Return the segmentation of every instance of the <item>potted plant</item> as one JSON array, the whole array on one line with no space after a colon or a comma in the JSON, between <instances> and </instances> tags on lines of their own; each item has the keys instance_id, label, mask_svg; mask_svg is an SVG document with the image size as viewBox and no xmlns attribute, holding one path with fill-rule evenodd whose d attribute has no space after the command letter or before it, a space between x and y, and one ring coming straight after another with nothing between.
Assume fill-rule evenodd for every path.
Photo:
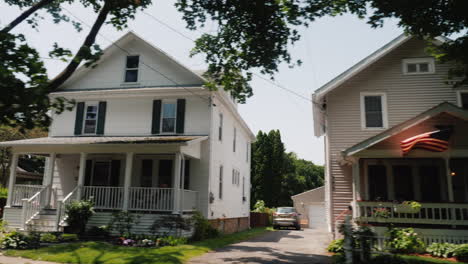
<instances>
[{"instance_id":1,"label":"potted plant","mask_svg":"<svg viewBox=\"0 0 468 264\"><path fill-rule=\"evenodd\" d=\"M402 203L394 205L394 211L397 213L403 213L414 214L419 213L421 208L421 204L419 202L413 201L403 201Z\"/></svg>"}]
</instances>

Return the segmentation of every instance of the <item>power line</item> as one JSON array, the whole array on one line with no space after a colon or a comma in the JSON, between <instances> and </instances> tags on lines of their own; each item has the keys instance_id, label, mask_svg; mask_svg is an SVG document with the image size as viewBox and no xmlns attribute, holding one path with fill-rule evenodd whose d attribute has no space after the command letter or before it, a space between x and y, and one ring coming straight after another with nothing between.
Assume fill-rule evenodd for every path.
<instances>
[{"instance_id":1,"label":"power line","mask_svg":"<svg viewBox=\"0 0 468 264\"><path fill-rule=\"evenodd\" d=\"M172 82L176 85L191 93L196 96L211 103L210 99L204 97L184 87L180 84L166 75L159 71L153 67L147 64L141 59L140 58L140 62L147 67L157 73L164 77L166 79ZM121 50L129 55L131 55L131 53L125 49L121 47L101 33L99 31L98 34L100 36ZM80 21L89 28L93 28L92 27L80 18L75 15L70 11L62 6L63 9L76 19Z\"/></svg>"},{"instance_id":2,"label":"power line","mask_svg":"<svg viewBox=\"0 0 468 264\"><path fill-rule=\"evenodd\" d=\"M296 96L309 102L314 103L311 99L304 96L298 93L291 89L289 89L281 85L276 83L273 81L258 74L254 72L252 74L263 80L268 82L273 85ZM195 42L195 40L183 33L171 26L152 15L145 11L142 12L145 14L160 24L161 24L174 32L187 39L193 42Z\"/></svg>"}]
</instances>

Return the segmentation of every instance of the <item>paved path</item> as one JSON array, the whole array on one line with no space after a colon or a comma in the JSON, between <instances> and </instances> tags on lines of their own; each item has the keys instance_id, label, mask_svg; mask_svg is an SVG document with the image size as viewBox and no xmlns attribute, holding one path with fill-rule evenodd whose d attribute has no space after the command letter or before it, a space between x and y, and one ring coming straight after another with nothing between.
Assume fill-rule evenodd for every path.
<instances>
[{"instance_id":1,"label":"paved path","mask_svg":"<svg viewBox=\"0 0 468 264\"><path fill-rule=\"evenodd\" d=\"M39 261L28 259L16 257L12 257L0 255L0 264L57 264L57 263L41 261Z\"/></svg>"},{"instance_id":2,"label":"paved path","mask_svg":"<svg viewBox=\"0 0 468 264\"><path fill-rule=\"evenodd\" d=\"M298 263L316 264L324 264L331 263L325 249L329 243L330 239L327 232L310 229L304 229L300 231L292 230L282 230L268 233L250 240L235 244L217 250L191 260L188 264L214 264L225 263L238 264L242 263L255 264Z\"/></svg>"}]
</instances>

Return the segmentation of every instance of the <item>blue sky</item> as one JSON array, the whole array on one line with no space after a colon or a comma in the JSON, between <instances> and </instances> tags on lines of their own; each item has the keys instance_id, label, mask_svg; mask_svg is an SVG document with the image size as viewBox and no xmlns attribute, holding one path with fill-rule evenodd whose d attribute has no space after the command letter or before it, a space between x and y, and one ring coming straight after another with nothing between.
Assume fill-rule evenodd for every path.
<instances>
[{"instance_id":1,"label":"blue sky","mask_svg":"<svg viewBox=\"0 0 468 264\"><path fill-rule=\"evenodd\" d=\"M388 20L383 28L373 29L362 20L350 15L336 17L325 17L314 22L307 28L301 28L302 39L289 49L294 58L302 60L302 66L291 69L286 65L281 65L279 71L275 76L275 82L310 99L312 92L366 56L402 33L402 29L398 28L394 20ZM247 104L238 106L240 112L254 133L263 130L279 129L288 151L296 152L301 158L311 160L318 164L324 164L324 153L323 138L316 138L313 133L312 107L310 102L285 91L255 76L251 84L254 90L254 96L247 100ZM108 39L114 41L130 30L132 30L192 69L204 69L205 65L201 56L190 58L189 53L193 45L191 41L156 21L146 14L140 12L125 31L117 31L108 25L103 28L96 42L106 48L110 43ZM24 33L30 43L45 57L55 41L61 46L76 50L81 44L89 29L84 25L82 33L77 33L69 23L56 25L50 22L50 16L40 13L46 18L40 24L39 29L35 30L24 24L15 29L15 33ZM194 32L185 29L185 23L173 5L173 1L154 1L158 4L152 6L145 11L185 35L193 39L201 33L215 30L215 25L210 23L202 31ZM96 14L78 5L65 7L71 13L87 23L92 25ZM5 25L19 14L20 10L0 2L0 25ZM45 60L50 75L54 77L65 65L55 60Z\"/></svg>"}]
</instances>

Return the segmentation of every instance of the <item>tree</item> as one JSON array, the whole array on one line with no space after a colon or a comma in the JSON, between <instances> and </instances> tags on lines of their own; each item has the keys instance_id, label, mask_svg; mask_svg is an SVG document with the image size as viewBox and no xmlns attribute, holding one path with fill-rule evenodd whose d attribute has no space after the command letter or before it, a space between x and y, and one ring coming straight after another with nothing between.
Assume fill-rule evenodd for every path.
<instances>
[{"instance_id":1,"label":"tree","mask_svg":"<svg viewBox=\"0 0 468 264\"><path fill-rule=\"evenodd\" d=\"M316 165L309 161L299 159L295 153L286 153L284 144L281 140L281 136L279 130L271 130L268 134L261 131L258 132L256 141L252 144L252 162L251 177L252 181L251 198L252 207L258 200L263 200L267 207L287 206L292 204L291 196L323 185L323 166Z\"/></svg>"}]
</instances>

